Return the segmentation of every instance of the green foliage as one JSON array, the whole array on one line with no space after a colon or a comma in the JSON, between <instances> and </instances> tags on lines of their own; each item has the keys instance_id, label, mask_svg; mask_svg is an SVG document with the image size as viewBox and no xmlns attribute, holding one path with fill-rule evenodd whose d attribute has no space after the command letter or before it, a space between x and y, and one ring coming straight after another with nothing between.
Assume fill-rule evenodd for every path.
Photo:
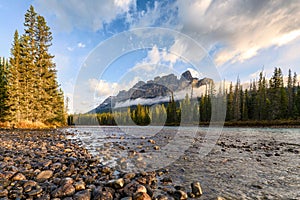
<instances>
[{"instance_id":1,"label":"green foliage","mask_svg":"<svg viewBox=\"0 0 300 200\"><path fill-rule=\"evenodd\" d=\"M173 92L172 95L169 101L168 105L166 109L167 114L166 125L176 125L180 123L180 116L181 114L179 109L177 109L177 107L176 103L174 99Z\"/></svg>"},{"instance_id":2,"label":"green foliage","mask_svg":"<svg viewBox=\"0 0 300 200\"><path fill-rule=\"evenodd\" d=\"M139 104L138 103L136 110L135 108L131 114L131 117L135 124L140 125L149 125L151 121L149 114L149 108L141 105Z\"/></svg>"},{"instance_id":3,"label":"green foliage","mask_svg":"<svg viewBox=\"0 0 300 200\"><path fill-rule=\"evenodd\" d=\"M163 104L159 105L155 105L150 108L146 106L138 105L135 107L121 108L112 113L77 115L72 117L74 124L96 125L96 123L103 125L133 125L133 123L140 125L147 125L150 123L153 125L184 125L201 124L208 125L212 119L215 123L222 118L211 119L213 106L221 110L225 108L221 107L226 105L227 111L226 121L225 125L234 126L232 125L251 126L257 125L259 126L276 125L277 122L280 125L293 125L298 123L296 119L300 119L300 87L298 82L296 72L292 78L290 70L287 87L284 87L283 76L280 68L275 68L274 74L269 81L269 86L267 83L268 81L261 71L258 81L252 81L249 89L243 90L238 77L235 86L231 83L228 91L224 92L226 87L219 89L219 94L215 94L214 87L210 85L206 86L206 91L199 99L191 99L187 93L185 97L181 102L175 102L173 94L166 106Z\"/></svg>"},{"instance_id":4,"label":"green foliage","mask_svg":"<svg viewBox=\"0 0 300 200\"><path fill-rule=\"evenodd\" d=\"M6 117L8 108L6 104L7 102L7 87L8 83L7 80L7 76L9 65L8 67L8 62L5 58L1 58L0 56L0 122L4 122Z\"/></svg>"},{"instance_id":5,"label":"green foliage","mask_svg":"<svg viewBox=\"0 0 300 200\"><path fill-rule=\"evenodd\" d=\"M51 45L52 38L50 30L44 18L36 13L32 5L25 15L24 32L20 37L18 32L16 31L14 35L14 39L11 50L11 57L9 60L10 66L6 67L5 74L0 84L4 84L2 82L6 82L5 92L1 92L1 98L3 98L3 94L5 94L5 100L0 102L5 102L5 106L1 105L1 109L3 108L7 109L3 118L12 124L19 124L24 121L27 123L36 122L52 125L63 125L66 121L63 92L59 88L57 81L55 66L52 60L54 56L49 53L49 48ZM3 72L0 72L0 76L2 76Z\"/></svg>"}]
</instances>

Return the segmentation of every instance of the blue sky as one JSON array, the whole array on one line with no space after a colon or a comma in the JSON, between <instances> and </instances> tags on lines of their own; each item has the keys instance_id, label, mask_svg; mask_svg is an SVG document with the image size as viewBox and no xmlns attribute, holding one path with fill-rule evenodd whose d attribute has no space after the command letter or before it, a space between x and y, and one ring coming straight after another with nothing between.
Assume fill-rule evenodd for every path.
<instances>
[{"instance_id":1,"label":"blue sky","mask_svg":"<svg viewBox=\"0 0 300 200\"><path fill-rule=\"evenodd\" d=\"M274 67L281 67L286 75L289 68L300 74L300 1L288 0L283 1L237 0L162 0L158 1L136 0L87 0L83 1L75 0L28 0L24 1L10 0L1 0L0 5L0 56L9 57L13 34L16 29L21 33L23 32L24 15L29 6L33 5L38 13L44 16L53 34L53 44L50 52L55 56L54 60L57 66L59 82L65 93L72 100L71 111L76 112L83 112L92 108L108 96L120 90L130 88L137 80L148 80L158 75L164 75L172 72L178 75L187 69L194 68L194 74L203 77L217 71L219 78L235 82L238 75L244 82L257 77L259 71L263 68L267 76L271 76ZM128 34L137 41L129 41L129 36L123 33L134 30L144 28L143 32ZM97 66L104 62L97 61L97 56L104 58L111 58L106 66ZM164 36L162 41L155 40L157 35ZM120 48L120 52L117 56L112 50ZM85 75L85 70L90 70L89 75ZM122 51L121 47L131 51ZM129 47L135 45L136 49ZM122 36L124 40L118 40ZM201 53L198 47L202 48Z\"/></svg>"}]
</instances>

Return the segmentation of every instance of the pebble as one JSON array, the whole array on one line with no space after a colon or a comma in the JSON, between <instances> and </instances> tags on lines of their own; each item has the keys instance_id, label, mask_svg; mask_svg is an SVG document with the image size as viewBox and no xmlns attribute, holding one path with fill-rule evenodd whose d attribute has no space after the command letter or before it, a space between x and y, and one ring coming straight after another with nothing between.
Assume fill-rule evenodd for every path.
<instances>
[{"instance_id":1,"label":"pebble","mask_svg":"<svg viewBox=\"0 0 300 200\"><path fill-rule=\"evenodd\" d=\"M187 193L181 190L176 190L173 195L175 199L176 200L186 200L188 197Z\"/></svg>"},{"instance_id":2,"label":"pebble","mask_svg":"<svg viewBox=\"0 0 300 200\"><path fill-rule=\"evenodd\" d=\"M0 199L15 199L72 200L84 200L95 199L108 200L119 199L128 200L132 199L137 200L148 200L155 199L159 200L172 199L174 198L156 187L160 184L165 182L171 189L173 182L172 177L163 177L168 173L168 169L161 169L156 172L148 172L124 173L115 171L115 169L104 165L97 159L93 158L84 148L79 146L77 142L67 140L61 132L56 130L46 131L28 131L4 132L0 130ZM187 194L182 187L178 191L168 193L173 195L175 199L187 199ZM144 162L148 157L143 158L135 149L130 154L136 162ZM197 184L192 183L196 189L192 192L198 194L202 193L201 187L197 188ZM120 144L109 143L110 147L114 145L118 149L125 149ZM145 153L147 148L151 149L151 146L146 146L141 148L141 152ZM151 139L147 141L152 144L157 143ZM153 146L154 149L159 150L160 146ZM160 183L156 178L162 175ZM163 193L156 192L159 190Z\"/></svg>"},{"instance_id":3,"label":"pebble","mask_svg":"<svg viewBox=\"0 0 300 200\"><path fill-rule=\"evenodd\" d=\"M53 171L51 170L46 170L41 172L37 175L36 180L38 182L43 182L45 181L53 176Z\"/></svg>"},{"instance_id":4,"label":"pebble","mask_svg":"<svg viewBox=\"0 0 300 200\"><path fill-rule=\"evenodd\" d=\"M133 195L133 200L151 200L151 197L146 193L142 192L138 192Z\"/></svg>"},{"instance_id":5,"label":"pebble","mask_svg":"<svg viewBox=\"0 0 300 200\"><path fill-rule=\"evenodd\" d=\"M55 190L51 193L51 196L60 198L62 197L66 197L71 196L75 193L75 189L73 185L71 184L67 184L69 183L65 184Z\"/></svg>"},{"instance_id":6,"label":"pebble","mask_svg":"<svg viewBox=\"0 0 300 200\"><path fill-rule=\"evenodd\" d=\"M0 190L0 197L6 197L8 194L8 190L6 189L2 190Z\"/></svg>"},{"instance_id":7,"label":"pebble","mask_svg":"<svg viewBox=\"0 0 300 200\"><path fill-rule=\"evenodd\" d=\"M156 150L160 150L160 147L158 146L154 146L153 149Z\"/></svg>"},{"instance_id":8,"label":"pebble","mask_svg":"<svg viewBox=\"0 0 300 200\"><path fill-rule=\"evenodd\" d=\"M93 193L93 199L98 200L113 200L113 194L111 192L107 191L102 191L102 189L100 188L96 188Z\"/></svg>"},{"instance_id":9,"label":"pebble","mask_svg":"<svg viewBox=\"0 0 300 200\"><path fill-rule=\"evenodd\" d=\"M79 181L75 183L74 186L76 191L85 190L85 183L83 181Z\"/></svg>"},{"instance_id":10,"label":"pebble","mask_svg":"<svg viewBox=\"0 0 300 200\"><path fill-rule=\"evenodd\" d=\"M197 197L201 196L202 194L202 190L201 186L199 182L193 182L192 184L191 182L192 194L193 194Z\"/></svg>"},{"instance_id":11,"label":"pebble","mask_svg":"<svg viewBox=\"0 0 300 200\"><path fill-rule=\"evenodd\" d=\"M121 179L113 180L110 181L109 180L108 185L116 189L119 189L124 187L124 183L125 183L123 178L119 178Z\"/></svg>"},{"instance_id":12,"label":"pebble","mask_svg":"<svg viewBox=\"0 0 300 200\"><path fill-rule=\"evenodd\" d=\"M26 180L26 178L22 173L18 173L12 177L12 181L17 181Z\"/></svg>"},{"instance_id":13,"label":"pebble","mask_svg":"<svg viewBox=\"0 0 300 200\"><path fill-rule=\"evenodd\" d=\"M78 192L74 195L73 199L76 200L90 200L91 198L91 194L89 190L83 190Z\"/></svg>"}]
</instances>

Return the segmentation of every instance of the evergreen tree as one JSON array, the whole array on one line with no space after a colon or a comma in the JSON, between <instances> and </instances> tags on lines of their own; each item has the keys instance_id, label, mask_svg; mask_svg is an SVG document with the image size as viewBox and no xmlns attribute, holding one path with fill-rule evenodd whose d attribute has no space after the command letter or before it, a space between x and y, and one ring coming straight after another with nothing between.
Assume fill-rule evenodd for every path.
<instances>
[{"instance_id":1,"label":"evergreen tree","mask_svg":"<svg viewBox=\"0 0 300 200\"><path fill-rule=\"evenodd\" d=\"M187 124L191 123L191 122L193 118L193 110L191 102L189 97L188 94L186 94L185 99L182 101L180 106L181 110L181 123L183 124Z\"/></svg>"},{"instance_id":2,"label":"evergreen tree","mask_svg":"<svg viewBox=\"0 0 300 200\"><path fill-rule=\"evenodd\" d=\"M295 99L296 97L295 104L296 110L298 111L297 116L300 117L300 87L299 82L296 90L296 95Z\"/></svg>"},{"instance_id":3,"label":"evergreen tree","mask_svg":"<svg viewBox=\"0 0 300 200\"><path fill-rule=\"evenodd\" d=\"M288 77L287 89L288 97L288 117L292 118L294 114L294 98L293 83L293 79L291 70L289 68Z\"/></svg>"},{"instance_id":4,"label":"evergreen tree","mask_svg":"<svg viewBox=\"0 0 300 200\"><path fill-rule=\"evenodd\" d=\"M249 100L248 90L246 89L243 95L242 108L242 120L247 120L249 119L248 114L249 110L248 112Z\"/></svg>"},{"instance_id":5,"label":"evergreen tree","mask_svg":"<svg viewBox=\"0 0 300 200\"><path fill-rule=\"evenodd\" d=\"M270 80L270 91L269 95L271 100L271 106L272 110L270 112L270 118L273 119L280 119L282 116L283 112L282 108L283 109L282 103L284 102L284 99L282 99L282 95L284 95L284 91L282 91L283 86L284 88L283 81L283 77L282 72L280 68L275 68L273 75Z\"/></svg>"},{"instance_id":6,"label":"evergreen tree","mask_svg":"<svg viewBox=\"0 0 300 200\"><path fill-rule=\"evenodd\" d=\"M229 93L227 95L227 109L226 120L229 121L233 120L234 118L234 95L232 82L231 81L229 88Z\"/></svg>"},{"instance_id":7,"label":"evergreen tree","mask_svg":"<svg viewBox=\"0 0 300 200\"><path fill-rule=\"evenodd\" d=\"M52 61L53 57L48 51L50 46L51 46L52 36L50 29L47 25L45 19L41 16L37 16L37 28L36 32L37 44L37 51L36 55L37 59L37 73L39 78L37 81L38 88L44 88L37 91L38 97L43 104L37 104L36 107L38 111L41 107L43 110L43 116L37 115L38 118L43 118L50 122L55 121L63 120L62 116L65 115L61 111L65 109L61 109L63 104L63 96L62 91L59 90L57 81L55 65Z\"/></svg>"},{"instance_id":8,"label":"evergreen tree","mask_svg":"<svg viewBox=\"0 0 300 200\"><path fill-rule=\"evenodd\" d=\"M257 98L258 112L258 118L259 120L263 120L267 119L268 111L266 106L267 102L267 92L266 79L264 75L263 77L263 72L264 71L260 72L258 84L258 94Z\"/></svg>"},{"instance_id":9,"label":"evergreen tree","mask_svg":"<svg viewBox=\"0 0 300 200\"><path fill-rule=\"evenodd\" d=\"M177 108L176 103L174 100L173 92L171 98L170 96L170 100L169 102L166 110L167 112L167 118L166 123L169 124L173 124L178 123Z\"/></svg>"},{"instance_id":10,"label":"evergreen tree","mask_svg":"<svg viewBox=\"0 0 300 200\"><path fill-rule=\"evenodd\" d=\"M240 92L240 80L238 76L237 81L237 82L235 86L235 90L233 96L233 106L232 104L233 110L233 119L236 120L240 120L241 118L241 102L240 97L241 99Z\"/></svg>"},{"instance_id":11,"label":"evergreen tree","mask_svg":"<svg viewBox=\"0 0 300 200\"><path fill-rule=\"evenodd\" d=\"M286 90L287 89L283 87L281 88L280 89L280 112L279 119L287 119L288 117L289 110L288 105L289 107L288 96Z\"/></svg>"},{"instance_id":12,"label":"evergreen tree","mask_svg":"<svg viewBox=\"0 0 300 200\"><path fill-rule=\"evenodd\" d=\"M13 44L11 49L10 66L8 74L8 101L7 99L8 112L6 117L7 121L20 122L21 118L20 95L21 97L21 72L20 72L22 64L21 61L21 46L18 31L15 31Z\"/></svg>"},{"instance_id":13,"label":"evergreen tree","mask_svg":"<svg viewBox=\"0 0 300 200\"><path fill-rule=\"evenodd\" d=\"M5 120L5 118L7 114L7 108L8 110L7 103L7 91L8 83L7 79L8 65L8 61L3 58L1 59L0 57L0 122L6 121Z\"/></svg>"},{"instance_id":14,"label":"evergreen tree","mask_svg":"<svg viewBox=\"0 0 300 200\"><path fill-rule=\"evenodd\" d=\"M296 118L299 111L298 110L296 105L297 91L297 74L295 71L293 78L293 82L292 86L293 90L292 94L293 102L292 101L293 110L292 114L293 118Z\"/></svg>"},{"instance_id":15,"label":"evergreen tree","mask_svg":"<svg viewBox=\"0 0 300 200\"><path fill-rule=\"evenodd\" d=\"M63 92L59 88L56 75L55 65L52 61L53 57L49 52L49 48L52 44L51 43L52 38L49 26L48 27L44 18L36 13L32 5L25 15L25 29L24 33L20 38L17 31L15 32L13 45L11 51L10 66L8 74L8 78L9 82L8 87L8 106L9 108L7 118L10 122L17 123L21 121L36 122L40 122L53 124L57 123L64 124L66 120Z\"/></svg>"}]
</instances>

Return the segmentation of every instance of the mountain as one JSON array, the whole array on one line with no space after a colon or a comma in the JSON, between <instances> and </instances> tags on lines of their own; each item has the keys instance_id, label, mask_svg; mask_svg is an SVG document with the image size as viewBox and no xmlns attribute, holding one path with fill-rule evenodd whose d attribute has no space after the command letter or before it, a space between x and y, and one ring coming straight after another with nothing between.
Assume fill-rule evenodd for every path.
<instances>
[{"instance_id":1,"label":"mountain","mask_svg":"<svg viewBox=\"0 0 300 200\"><path fill-rule=\"evenodd\" d=\"M145 105L152 105L158 103L163 103L168 101L170 96L174 93L182 91L189 87L198 88L204 85L212 83L213 81L212 79L208 78L199 79L191 75L190 71L184 71L179 80L174 74L170 74L165 76L159 77L155 77L154 80L150 80L146 82L141 81L137 82L134 86L127 91L123 90L118 92L117 96L111 96L106 99L97 107L88 113L98 113L111 112L112 108L119 107L124 107L136 105L139 103Z\"/></svg>"}]
</instances>

